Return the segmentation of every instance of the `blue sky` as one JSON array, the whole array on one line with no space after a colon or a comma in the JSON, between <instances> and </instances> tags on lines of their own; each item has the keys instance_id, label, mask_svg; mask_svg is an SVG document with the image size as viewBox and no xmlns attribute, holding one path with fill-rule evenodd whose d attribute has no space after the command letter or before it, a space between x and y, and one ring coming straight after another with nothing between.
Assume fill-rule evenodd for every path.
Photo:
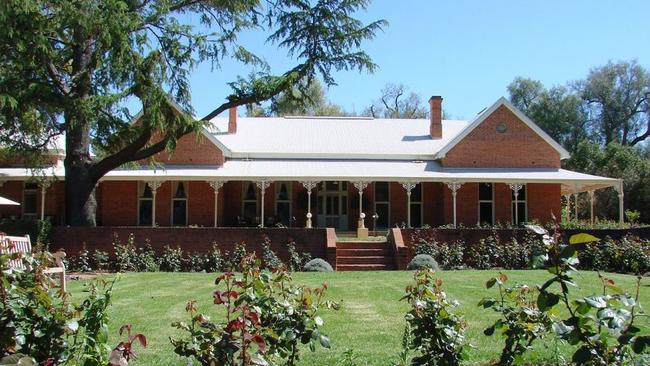
<instances>
[{"instance_id":1,"label":"blue sky","mask_svg":"<svg viewBox=\"0 0 650 366\"><path fill-rule=\"evenodd\" d=\"M506 87L517 75L541 80L547 86L561 84L586 77L590 68L612 61L637 59L642 66L650 70L650 29L647 16L650 12L650 1L554 0L538 1L493 0L489 1L375 0L365 13L359 13L357 17L364 20L387 19L389 26L363 47L380 67L373 75L354 71L337 73L335 77L338 84L327 91L329 99L347 110L360 112L376 98L385 83L403 83L426 100L432 95L443 95L443 109L454 118L470 118L502 96L507 96ZM197 116L202 117L224 101L229 92L226 82L233 80L238 74L245 75L249 70L227 61L216 71L208 63L193 71L191 79L192 101ZM286 57L286 52L265 44L264 33L249 33L239 38L243 43L266 58L275 73L280 73L296 63Z\"/></svg>"}]
</instances>

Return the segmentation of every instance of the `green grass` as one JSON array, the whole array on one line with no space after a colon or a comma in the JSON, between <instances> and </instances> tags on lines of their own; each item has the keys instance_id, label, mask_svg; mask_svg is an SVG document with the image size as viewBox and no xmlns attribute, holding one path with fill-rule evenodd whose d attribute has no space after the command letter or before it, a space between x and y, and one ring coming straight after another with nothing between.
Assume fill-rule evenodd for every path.
<instances>
[{"instance_id":1,"label":"green grass","mask_svg":"<svg viewBox=\"0 0 650 366\"><path fill-rule=\"evenodd\" d=\"M329 299L342 301L341 311L325 310L322 315L325 321L324 332L331 337L333 347L329 350L320 348L314 353L305 350L301 365L331 365L342 364L344 351L351 349L357 358L357 365L391 365L400 351L400 342L404 325L403 315L409 306L399 300L403 294L404 288L412 279L412 272L400 271L372 272L295 273L293 277L295 282L313 286L326 282L329 286ZM188 320L184 309L187 299L197 299L201 312L217 314L211 298L215 274L176 273L134 273L124 275L115 286L113 304L110 311L112 336L112 342L117 343L117 330L121 324L130 323L135 331L144 333L149 341L149 348L139 351L139 358L131 365L186 365L184 361L173 353L169 337L179 334L169 325L175 320ZM481 309L476 306L481 297L495 294L494 290L485 290L484 283L488 278L495 275L497 271L464 270L439 272L450 298L460 301L459 311L463 312L468 323L467 336L473 347L469 364L485 364L497 357L502 346L502 340L497 336L485 337L481 331L497 318L493 311ZM539 284L550 276L544 271L507 271L511 283ZM578 276L580 288L576 290L576 296L600 292L599 280L594 272L581 272ZM555 343L549 337L545 344L539 344L527 357L534 363L550 360L554 356ZM633 290L635 278L631 276L611 274L612 278L625 289ZM79 301L84 297L82 281L69 284L74 300ZM650 301L650 294L646 277L641 290L641 302L647 305ZM561 352L568 355L571 350L568 345L560 345Z\"/></svg>"}]
</instances>

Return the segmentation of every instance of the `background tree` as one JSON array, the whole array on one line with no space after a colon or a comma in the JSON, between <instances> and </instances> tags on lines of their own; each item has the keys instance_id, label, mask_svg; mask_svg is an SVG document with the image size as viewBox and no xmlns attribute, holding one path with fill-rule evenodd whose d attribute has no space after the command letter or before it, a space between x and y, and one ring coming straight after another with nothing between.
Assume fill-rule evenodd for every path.
<instances>
[{"instance_id":1,"label":"background tree","mask_svg":"<svg viewBox=\"0 0 650 366\"><path fill-rule=\"evenodd\" d=\"M553 138L565 147L568 151L572 152L576 150L579 143L588 138L589 133L586 127L587 119L585 108L579 96L566 87L558 86L546 89L539 81L518 77L507 87L512 103L521 110Z\"/></svg>"},{"instance_id":2,"label":"background tree","mask_svg":"<svg viewBox=\"0 0 650 366\"><path fill-rule=\"evenodd\" d=\"M257 116L343 116L348 115L341 107L329 101L326 94L326 90L318 79L313 79L310 81L303 81L301 87L294 87L279 94L272 99L268 108L263 108L259 105L247 105L247 115L252 117Z\"/></svg>"},{"instance_id":3,"label":"background tree","mask_svg":"<svg viewBox=\"0 0 650 366\"><path fill-rule=\"evenodd\" d=\"M386 84L381 91L381 95L379 99L374 101L371 105L364 110L364 114L377 118L404 118L409 119L428 118L429 112L429 108L427 102L423 102L419 95L413 92L409 92L407 87L402 84Z\"/></svg>"},{"instance_id":4,"label":"background tree","mask_svg":"<svg viewBox=\"0 0 650 366\"><path fill-rule=\"evenodd\" d=\"M577 83L577 87L589 113L590 122L598 133L602 142L605 146L612 142L633 146L647 139L650 135L650 115L648 114L650 106L650 74L635 61L626 61L615 63L610 62L606 65L592 69L586 79Z\"/></svg>"},{"instance_id":5,"label":"background tree","mask_svg":"<svg viewBox=\"0 0 650 366\"><path fill-rule=\"evenodd\" d=\"M95 185L104 174L126 163L142 161L165 149L172 149L180 137L199 130L204 122L191 119L188 114L176 114L170 104L170 98L191 113L188 75L199 62L210 61L216 71L224 58L231 58L250 66L252 70L248 77L239 77L229 84L232 90L223 103L203 119L209 119L234 106L253 104L273 97L319 75L327 86L334 84L333 71L354 69L374 71L375 66L367 54L359 49L362 42L371 38L386 23L382 20L364 24L352 16L358 11L366 8L369 0L228 0L85 0L81 1L5 0L0 3L0 27L3 31L0 48L0 143L21 156L39 156L54 138L64 134L66 147L65 170L66 223L72 225L95 225ZM239 42L237 36L246 28L266 32L270 43L286 50L296 64L280 74L273 74L268 65ZM125 106L129 101L141 104L142 113L137 123L130 123L132 117ZM201 24L184 23L191 18L199 19Z\"/></svg>"},{"instance_id":6,"label":"background tree","mask_svg":"<svg viewBox=\"0 0 650 366\"><path fill-rule=\"evenodd\" d=\"M562 162L563 167L585 173L622 178L624 182L626 208L641 211L641 221L650 222L650 149L646 141L648 137L650 78L648 72L634 61L625 61L594 68L590 71L585 79L563 86L556 86L548 89L539 81L518 77L508 87L510 100L571 153L571 158ZM618 199L613 189L597 191L596 202L598 212L609 217L615 217L618 210ZM584 210L589 206L583 205Z\"/></svg>"}]
</instances>

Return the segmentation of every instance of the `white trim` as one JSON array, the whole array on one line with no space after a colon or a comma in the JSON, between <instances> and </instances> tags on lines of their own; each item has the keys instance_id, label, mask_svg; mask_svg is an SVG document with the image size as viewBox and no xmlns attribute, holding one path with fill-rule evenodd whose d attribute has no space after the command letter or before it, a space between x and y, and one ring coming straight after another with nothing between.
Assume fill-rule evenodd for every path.
<instances>
[{"instance_id":1,"label":"white trim","mask_svg":"<svg viewBox=\"0 0 650 366\"><path fill-rule=\"evenodd\" d=\"M189 181L177 180L169 182L171 183L170 206L170 227L179 226L189 226ZM181 225L174 225L174 201L182 201L185 200L185 224ZM174 198L175 193L175 189L181 182L184 186L185 194L185 198Z\"/></svg>"},{"instance_id":2,"label":"white trim","mask_svg":"<svg viewBox=\"0 0 650 366\"><path fill-rule=\"evenodd\" d=\"M529 194L528 189L528 184L524 183L522 188L525 195L525 199L523 201L521 198L521 194L522 190L519 191L517 199L517 204L524 204L524 218L518 217L520 223L528 222L528 198ZM512 198L514 194L511 189L511 224L518 226L520 224L513 221L515 220L514 209L515 202Z\"/></svg>"},{"instance_id":3,"label":"white trim","mask_svg":"<svg viewBox=\"0 0 650 366\"><path fill-rule=\"evenodd\" d=\"M503 106L507 107L518 118L542 138L546 142L559 153L561 159L566 159L570 158L570 153L554 140L522 112L513 105L505 98L501 96L492 106L481 113L463 130L446 145L435 155L435 159L443 159L449 151L453 148L491 115L500 107Z\"/></svg>"},{"instance_id":4,"label":"white trim","mask_svg":"<svg viewBox=\"0 0 650 366\"><path fill-rule=\"evenodd\" d=\"M481 203L491 203L491 210L492 216L490 225L495 225L496 221L495 208L495 193L496 189L495 188L496 184L493 182L488 182L482 181L484 182L478 182L477 187L478 206L477 215L478 213L477 222L479 225L483 224L481 221ZM491 191L492 195L491 200L481 200L480 195L480 184L491 184Z\"/></svg>"}]
</instances>

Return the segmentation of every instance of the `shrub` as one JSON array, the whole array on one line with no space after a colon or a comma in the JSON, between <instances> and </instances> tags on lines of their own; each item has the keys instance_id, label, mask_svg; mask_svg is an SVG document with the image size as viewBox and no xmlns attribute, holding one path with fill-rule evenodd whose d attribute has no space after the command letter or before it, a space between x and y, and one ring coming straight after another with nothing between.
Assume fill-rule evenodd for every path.
<instances>
[{"instance_id":1,"label":"shrub","mask_svg":"<svg viewBox=\"0 0 650 366\"><path fill-rule=\"evenodd\" d=\"M599 270L613 272L643 274L650 271L650 241L631 236L626 236L619 240L614 240L608 237L596 243L585 244L584 249L579 251L578 256L583 269Z\"/></svg>"},{"instance_id":2,"label":"shrub","mask_svg":"<svg viewBox=\"0 0 650 366\"><path fill-rule=\"evenodd\" d=\"M135 271L136 269L137 254L136 249L134 243L135 239L133 234L130 234L125 244L122 244L117 234L115 232L114 236L113 245L116 259L115 264L115 268L117 272Z\"/></svg>"},{"instance_id":3,"label":"shrub","mask_svg":"<svg viewBox=\"0 0 650 366\"><path fill-rule=\"evenodd\" d=\"M463 241L459 240L451 243L444 242L439 244L436 256L434 258L439 264L442 268L449 269L457 269L464 268L463 255L464 257L465 244Z\"/></svg>"},{"instance_id":4,"label":"shrub","mask_svg":"<svg viewBox=\"0 0 650 366\"><path fill-rule=\"evenodd\" d=\"M168 245L167 244L164 248L160 258L160 270L168 272L180 272L182 268L183 252L180 247L173 248Z\"/></svg>"},{"instance_id":5,"label":"shrub","mask_svg":"<svg viewBox=\"0 0 650 366\"><path fill-rule=\"evenodd\" d=\"M79 251L79 252L74 265L74 269L81 272L91 272L92 268L89 253L85 248L84 248Z\"/></svg>"},{"instance_id":6,"label":"shrub","mask_svg":"<svg viewBox=\"0 0 650 366\"><path fill-rule=\"evenodd\" d=\"M499 256L498 239L494 236L491 235L481 240L473 245L469 245L466 251L465 260L468 266L477 269L488 269L494 266Z\"/></svg>"},{"instance_id":7,"label":"shrub","mask_svg":"<svg viewBox=\"0 0 650 366\"><path fill-rule=\"evenodd\" d=\"M304 271L311 272L332 272L333 270L332 266L326 261L320 258L316 258L311 260L304 265Z\"/></svg>"},{"instance_id":8,"label":"shrub","mask_svg":"<svg viewBox=\"0 0 650 366\"><path fill-rule=\"evenodd\" d=\"M148 240L147 239L144 248L139 248L137 254L135 258L135 266L138 271L145 272L155 272L159 270L159 266L156 259L156 253Z\"/></svg>"},{"instance_id":9,"label":"shrub","mask_svg":"<svg viewBox=\"0 0 650 366\"><path fill-rule=\"evenodd\" d=\"M105 270L108 268L109 262L109 255L107 252L98 250L94 250L91 258L92 260L92 264L95 269L100 271Z\"/></svg>"},{"instance_id":10,"label":"shrub","mask_svg":"<svg viewBox=\"0 0 650 366\"><path fill-rule=\"evenodd\" d=\"M530 261L530 251L526 241L518 241L514 235L510 241L505 241L500 243L496 243L496 256L493 265L503 268L512 269L519 269L528 268Z\"/></svg>"},{"instance_id":11,"label":"shrub","mask_svg":"<svg viewBox=\"0 0 650 366\"><path fill-rule=\"evenodd\" d=\"M428 269L424 269L414 273L415 284L407 286L405 296L401 299L408 301L411 308L405 317L410 334L409 341L407 345L408 349L419 353L411 360L410 365L459 365L461 360L467 359L464 333L466 325L464 318L454 313L454 309L459 305L456 301L449 301L446 294L442 288L442 280L435 276L435 272Z\"/></svg>"},{"instance_id":12,"label":"shrub","mask_svg":"<svg viewBox=\"0 0 650 366\"><path fill-rule=\"evenodd\" d=\"M108 324L107 324L112 288L115 281L107 282L101 280L89 282L89 297L77 305L69 304L70 297L55 288L53 281L42 273L48 257L47 253L28 254L22 255L22 260L31 270L9 269L9 261L20 258L18 254L0 254L0 313L0 364L41 365L106 365L108 361L107 342Z\"/></svg>"},{"instance_id":13,"label":"shrub","mask_svg":"<svg viewBox=\"0 0 650 366\"><path fill-rule=\"evenodd\" d=\"M265 268L270 269L277 269L283 267L284 265L278 257L271 247L271 242L268 236L265 236L262 245L262 258Z\"/></svg>"},{"instance_id":14,"label":"shrub","mask_svg":"<svg viewBox=\"0 0 650 366\"><path fill-rule=\"evenodd\" d=\"M329 349L331 340L318 329L324 322L317 312L324 307L337 308L336 304L324 300L325 285L319 288L310 288L292 285L289 273L285 271L269 272L260 270L259 262L255 263L253 254L241 261L242 273L238 277L230 271L218 277L215 282L218 287L213 293L214 304L224 307L227 321L222 323L216 323L198 312L195 300L188 302L185 309L190 315L191 322L174 322L173 326L189 334L188 338L172 338L171 341L178 355L191 358L201 365L221 365L225 366L282 364L292 366L300 359L300 344L309 344L309 348L314 351L317 343Z\"/></svg>"},{"instance_id":15,"label":"shrub","mask_svg":"<svg viewBox=\"0 0 650 366\"><path fill-rule=\"evenodd\" d=\"M206 263L206 256L202 253L196 252L188 253L183 259L183 270L187 272L201 272L205 271Z\"/></svg>"},{"instance_id":16,"label":"shrub","mask_svg":"<svg viewBox=\"0 0 650 366\"><path fill-rule=\"evenodd\" d=\"M421 255L428 255L432 257L436 257L439 253L439 245L437 241L433 240L429 241L425 241L422 237L419 242L416 242L413 246L413 252L414 256Z\"/></svg>"},{"instance_id":17,"label":"shrub","mask_svg":"<svg viewBox=\"0 0 650 366\"><path fill-rule=\"evenodd\" d=\"M438 264L432 256L425 254L418 254L413 258L407 266L407 270L418 270L426 268L436 271L439 270Z\"/></svg>"},{"instance_id":18,"label":"shrub","mask_svg":"<svg viewBox=\"0 0 650 366\"><path fill-rule=\"evenodd\" d=\"M246 246L244 242L241 242L236 244L234 249L229 257L228 269L232 271L241 271L241 263L247 255L247 251Z\"/></svg>"},{"instance_id":19,"label":"shrub","mask_svg":"<svg viewBox=\"0 0 650 366\"><path fill-rule=\"evenodd\" d=\"M206 255L205 260L205 270L208 272L219 272L223 270L224 264L224 257L221 252L217 243L213 242L210 252Z\"/></svg>"},{"instance_id":20,"label":"shrub","mask_svg":"<svg viewBox=\"0 0 650 366\"><path fill-rule=\"evenodd\" d=\"M536 303L535 291L526 285L516 285L512 287L504 287L509 278L503 273L499 273L499 276L489 279L485 287L489 289L498 284L499 298L487 297L482 299L477 305L486 309L491 308L502 316L494 324L485 329L483 333L487 336L491 336L497 332L506 340L497 365L511 365L532 347L533 342L537 339L542 337L551 329L552 321L548 314L539 310Z\"/></svg>"},{"instance_id":21,"label":"shrub","mask_svg":"<svg viewBox=\"0 0 650 366\"><path fill-rule=\"evenodd\" d=\"M305 260L305 258L300 255L296 249L294 240L290 240L287 244L288 256L288 267L289 271L299 271L303 269L303 267L310 259Z\"/></svg>"}]
</instances>

